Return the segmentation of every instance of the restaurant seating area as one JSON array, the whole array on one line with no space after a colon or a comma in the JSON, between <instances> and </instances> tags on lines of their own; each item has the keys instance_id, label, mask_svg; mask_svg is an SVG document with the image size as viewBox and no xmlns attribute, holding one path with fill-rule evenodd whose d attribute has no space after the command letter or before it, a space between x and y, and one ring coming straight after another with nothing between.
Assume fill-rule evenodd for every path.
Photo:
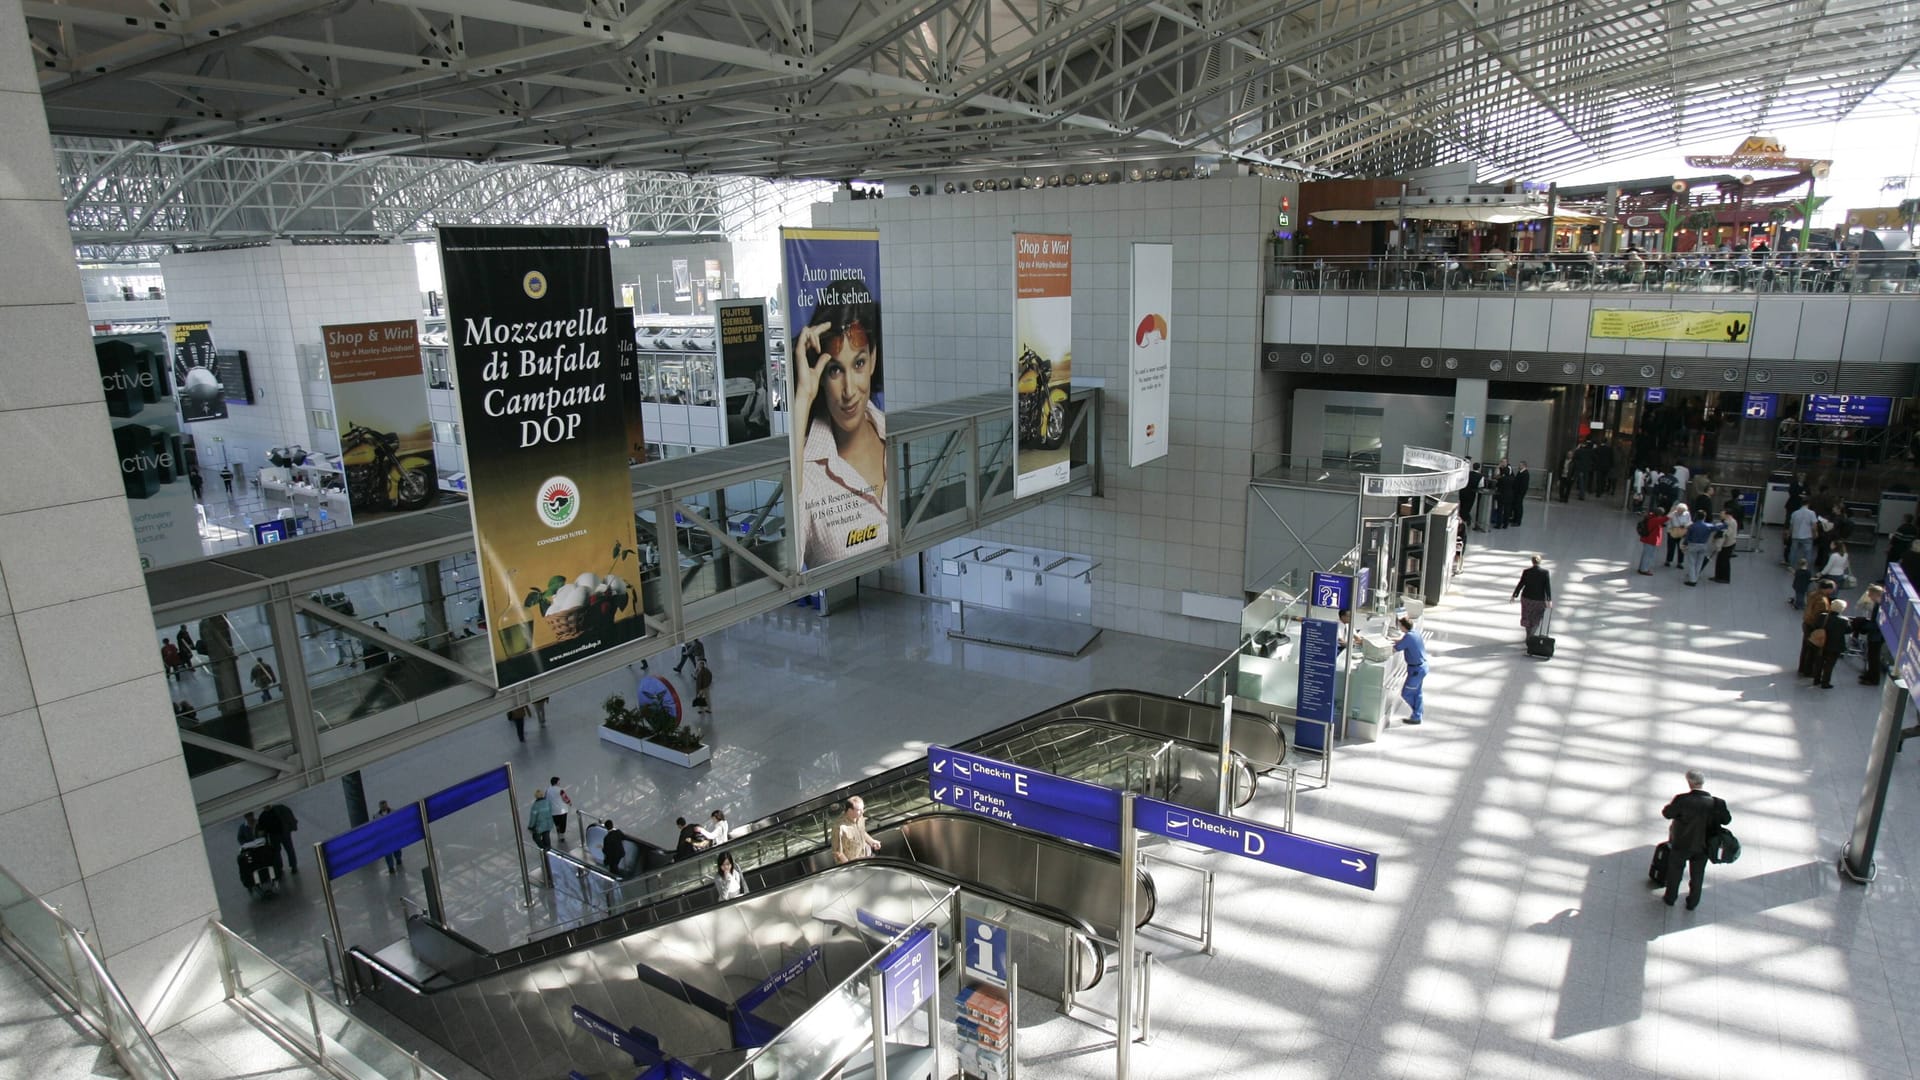
<instances>
[{"instance_id":1,"label":"restaurant seating area","mask_svg":"<svg viewBox=\"0 0 1920 1080\"><path fill-rule=\"evenodd\" d=\"M1802 256L1796 253L1737 253L1603 255L1579 253L1550 256L1489 254L1328 258L1281 258L1269 265L1269 291L1439 291L1558 290L1716 293L1920 293L1920 263L1910 258L1861 260L1859 252L1815 252Z\"/></svg>"}]
</instances>

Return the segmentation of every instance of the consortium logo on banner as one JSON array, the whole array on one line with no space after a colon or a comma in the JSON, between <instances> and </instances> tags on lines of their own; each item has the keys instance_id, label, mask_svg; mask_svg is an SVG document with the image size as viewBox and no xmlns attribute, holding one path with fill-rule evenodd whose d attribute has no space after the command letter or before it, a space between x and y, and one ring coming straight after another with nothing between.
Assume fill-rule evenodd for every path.
<instances>
[{"instance_id":1,"label":"consortium logo on banner","mask_svg":"<svg viewBox=\"0 0 1920 1080\"><path fill-rule=\"evenodd\" d=\"M647 460L643 415L641 378L634 312L630 306L613 309L610 327L619 361L620 395L626 430L627 460L629 465L644 464Z\"/></svg>"},{"instance_id":2,"label":"consortium logo on banner","mask_svg":"<svg viewBox=\"0 0 1920 1080\"><path fill-rule=\"evenodd\" d=\"M322 326L322 331L353 521L360 524L388 514L418 510L433 504L438 496L438 478L415 320Z\"/></svg>"},{"instance_id":3,"label":"consortium logo on banner","mask_svg":"<svg viewBox=\"0 0 1920 1080\"><path fill-rule=\"evenodd\" d=\"M173 348L173 384L178 389L181 420L186 423L227 419L229 415L224 389L216 372L216 350L208 322L174 323L171 333Z\"/></svg>"},{"instance_id":4,"label":"consortium logo on banner","mask_svg":"<svg viewBox=\"0 0 1920 1080\"><path fill-rule=\"evenodd\" d=\"M199 559L203 556L190 474L195 465L193 449L180 431L172 385L167 377L166 340L160 333L96 339L94 348L104 396L109 412L118 462L142 570Z\"/></svg>"},{"instance_id":5,"label":"consortium logo on banner","mask_svg":"<svg viewBox=\"0 0 1920 1080\"><path fill-rule=\"evenodd\" d=\"M1132 246L1131 322L1129 427L1129 461L1131 468L1168 455L1168 427L1170 411L1170 365L1171 345L1168 313L1171 309L1173 245L1135 242Z\"/></svg>"},{"instance_id":6,"label":"consortium logo on banner","mask_svg":"<svg viewBox=\"0 0 1920 1080\"><path fill-rule=\"evenodd\" d=\"M1704 343L1735 344L1748 342L1753 320L1752 311L1694 311L1672 310L1594 309L1590 315L1590 338L1674 341Z\"/></svg>"},{"instance_id":7,"label":"consortium logo on banner","mask_svg":"<svg viewBox=\"0 0 1920 1080\"><path fill-rule=\"evenodd\" d=\"M611 649L643 635L635 524L627 462L629 439L617 342L610 327L613 295L606 233L603 229L551 227L446 227L439 234L482 593L497 684L502 687Z\"/></svg>"},{"instance_id":8,"label":"consortium logo on banner","mask_svg":"<svg viewBox=\"0 0 1920 1080\"><path fill-rule=\"evenodd\" d=\"M802 569L817 569L849 557L887 549L889 542L885 465L886 457L878 232L782 229L787 309L793 338L790 354L790 420L799 557Z\"/></svg>"},{"instance_id":9,"label":"consortium logo on banner","mask_svg":"<svg viewBox=\"0 0 1920 1080\"><path fill-rule=\"evenodd\" d=\"M717 348L725 415L725 442L730 445L768 437L772 434L769 362L765 300L755 299L721 301L717 306L718 329Z\"/></svg>"},{"instance_id":10,"label":"consortium logo on banner","mask_svg":"<svg viewBox=\"0 0 1920 1080\"><path fill-rule=\"evenodd\" d=\"M1067 483L1070 469L1067 423L1072 361L1071 342L1072 306L1070 235L1018 233L1014 234L1014 361L1016 418L1015 493L1019 498Z\"/></svg>"}]
</instances>

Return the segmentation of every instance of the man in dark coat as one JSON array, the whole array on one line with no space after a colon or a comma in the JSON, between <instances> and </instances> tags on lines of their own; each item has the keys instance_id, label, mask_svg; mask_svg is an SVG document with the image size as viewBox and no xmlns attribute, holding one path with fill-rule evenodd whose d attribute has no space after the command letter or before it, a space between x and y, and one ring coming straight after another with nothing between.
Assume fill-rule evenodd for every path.
<instances>
[{"instance_id":1,"label":"man in dark coat","mask_svg":"<svg viewBox=\"0 0 1920 1080\"><path fill-rule=\"evenodd\" d=\"M1663 816L1673 822L1669 834L1670 849L1664 898L1666 904L1671 907L1677 899L1683 867L1687 872L1689 887L1686 909L1696 909L1700 900L1710 843L1720 829L1731 822L1730 810L1724 800L1711 796L1704 788L1704 774L1698 770L1689 770L1686 774L1689 790L1670 801L1662 811Z\"/></svg>"},{"instance_id":2,"label":"man in dark coat","mask_svg":"<svg viewBox=\"0 0 1920 1080\"><path fill-rule=\"evenodd\" d=\"M1475 521L1474 512L1484 478L1481 463L1471 462L1470 471L1461 492L1460 505L1461 514L1470 527L1478 531L1483 531Z\"/></svg>"},{"instance_id":3,"label":"man in dark coat","mask_svg":"<svg viewBox=\"0 0 1920 1080\"><path fill-rule=\"evenodd\" d=\"M1522 460L1509 477L1507 524L1515 526L1521 525L1524 516L1525 502L1530 486L1530 476L1527 463Z\"/></svg>"},{"instance_id":4,"label":"man in dark coat","mask_svg":"<svg viewBox=\"0 0 1920 1080\"><path fill-rule=\"evenodd\" d=\"M1584 501L1591 485L1591 476L1593 469L1593 450L1590 442L1583 442L1573 450L1572 469L1574 495Z\"/></svg>"}]
</instances>

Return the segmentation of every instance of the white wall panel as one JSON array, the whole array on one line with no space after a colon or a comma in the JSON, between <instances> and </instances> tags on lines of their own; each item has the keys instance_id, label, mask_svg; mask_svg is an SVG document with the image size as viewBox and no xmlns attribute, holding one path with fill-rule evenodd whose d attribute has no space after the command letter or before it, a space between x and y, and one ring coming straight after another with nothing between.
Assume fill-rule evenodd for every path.
<instances>
[{"instance_id":1,"label":"white wall panel","mask_svg":"<svg viewBox=\"0 0 1920 1080\"><path fill-rule=\"evenodd\" d=\"M1575 298L1556 298L1551 301L1552 313L1549 329L1547 351L1581 353L1587 352L1590 302L1585 297Z\"/></svg>"},{"instance_id":2,"label":"white wall panel","mask_svg":"<svg viewBox=\"0 0 1920 1080\"><path fill-rule=\"evenodd\" d=\"M1757 305L1754 329L1751 333L1750 356L1755 359L1787 360L1796 357L1802 314L1802 301L1796 297L1769 298Z\"/></svg>"},{"instance_id":3,"label":"white wall panel","mask_svg":"<svg viewBox=\"0 0 1920 1080\"><path fill-rule=\"evenodd\" d=\"M1803 299L1800 330L1794 358L1802 361L1819 362L1837 362L1839 358L1848 310L1848 300L1842 297L1808 297Z\"/></svg>"},{"instance_id":4,"label":"white wall panel","mask_svg":"<svg viewBox=\"0 0 1920 1080\"><path fill-rule=\"evenodd\" d=\"M1324 345L1347 345L1349 299L1344 296L1325 296L1321 298L1318 323L1319 329L1318 343Z\"/></svg>"},{"instance_id":5,"label":"white wall panel","mask_svg":"<svg viewBox=\"0 0 1920 1080\"><path fill-rule=\"evenodd\" d=\"M1292 332L1291 342L1302 344L1317 344L1320 340L1319 320L1321 311L1320 296L1309 294L1296 297L1293 307ZM1176 259L1176 280L1179 272L1178 262Z\"/></svg>"},{"instance_id":6,"label":"white wall panel","mask_svg":"<svg viewBox=\"0 0 1920 1080\"><path fill-rule=\"evenodd\" d=\"M1889 312L1882 354L1882 361L1893 363L1909 363L1920 362L1920 303L1906 301L1888 303Z\"/></svg>"},{"instance_id":7,"label":"white wall panel","mask_svg":"<svg viewBox=\"0 0 1920 1080\"><path fill-rule=\"evenodd\" d=\"M1871 363L1880 361L1885 343L1890 303L1883 301L1857 300L1850 302L1842 344L1841 357L1842 362Z\"/></svg>"},{"instance_id":8,"label":"white wall panel","mask_svg":"<svg viewBox=\"0 0 1920 1080\"><path fill-rule=\"evenodd\" d=\"M1438 347L1442 344L1442 325L1444 301L1437 297L1409 297L1406 343L1409 348Z\"/></svg>"},{"instance_id":9,"label":"white wall panel","mask_svg":"<svg viewBox=\"0 0 1920 1080\"><path fill-rule=\"evenodd\" d=\"M1479 301L1475 296L1455 294L1442 300L1440 344L1445 349L1470 349L1475 347Z\"/></svg>"},{"instance_id":10,"label":"white wall panel","mask_svg":"<svg viewBox=\"0 0 1920 1080\"><path fill-rule=\"evenodd\" d=\"M1285 343L1291 341L1292 312L1295 296L1291 294L1271 294L1263 297L1263 320L1262 341L1269 343Z\"/></svg>"},{"instance_id":11,"label":"white wall panel","mask_svg":"<svg viewBox=\"0 0 1920 1080\"><path fill-rule=\"evenodd\" d=\"M1513 345L1514 321L1517 300L1510 296L1488 297L1478 298L1476 302L1476 325L1473 347L1484 350L1508 351Z\"/></svg>"},{"instance_id":12,"label":"white wall panel","mask_svg":"<svg viewBox=\"0 0 1920 1080\"><path fill-rule=\"evenodd\" d=\"M1387 295L1378 298L1378 318L1375 343L1382 348L1404 347L1407 343L1407 330L1409 315L1409 300L1406 296Z\"/></svg>"},{"instance_id":13,"label":"white wall panel","mask_svg":"<svg viewBox=\"0 0 1920 1080\"><path fill-rule=\"evenodd\" d=\"M1377 327L1380 298L1369 293L1348 298L1346 343L1351 346L1361 346L1372 347L1377 345Z\"/></svg>"},{"instance_id":14,"label":"white wall panel","mask_svg":"<svg viewBox=\"0 0 1920 1080\"><path fill-rule=\"evenodd\" d=\"M1514 351L1542 352L1548 349L1549 327L1552 310L1551 301L1532 297L1516 297L1514 302L1511 347Z\"/></svg>"}]
</instances>

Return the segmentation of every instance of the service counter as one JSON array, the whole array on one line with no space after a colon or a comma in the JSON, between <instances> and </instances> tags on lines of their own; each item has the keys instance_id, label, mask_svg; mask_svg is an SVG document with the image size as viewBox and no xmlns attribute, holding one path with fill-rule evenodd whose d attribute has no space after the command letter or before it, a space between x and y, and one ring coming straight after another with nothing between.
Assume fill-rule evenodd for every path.
<instances>
[{"instance_id":1,"label":"service counter","mask_svg":"<svg viewBox=\"0 0 1920 1080\"><path fill-rule=\"evenodd\" d=\"M1401 654L1392 650L1387 628L1394 615L1363 615L1355 620L1360 636L1367 640L1363 646L1348 640L1340 651L1333 692L1341 729L1339 737L1351 741L1375 741L1389 714L1387 706L1396 700L1406 675ZM1235 697L1255 700L1292 711L1297 707L1301 640L1296 625L1284 635L1264 639L1260 648L1249 647L1240 654L1234 686Z\"/></svg>"}]
</instances>

